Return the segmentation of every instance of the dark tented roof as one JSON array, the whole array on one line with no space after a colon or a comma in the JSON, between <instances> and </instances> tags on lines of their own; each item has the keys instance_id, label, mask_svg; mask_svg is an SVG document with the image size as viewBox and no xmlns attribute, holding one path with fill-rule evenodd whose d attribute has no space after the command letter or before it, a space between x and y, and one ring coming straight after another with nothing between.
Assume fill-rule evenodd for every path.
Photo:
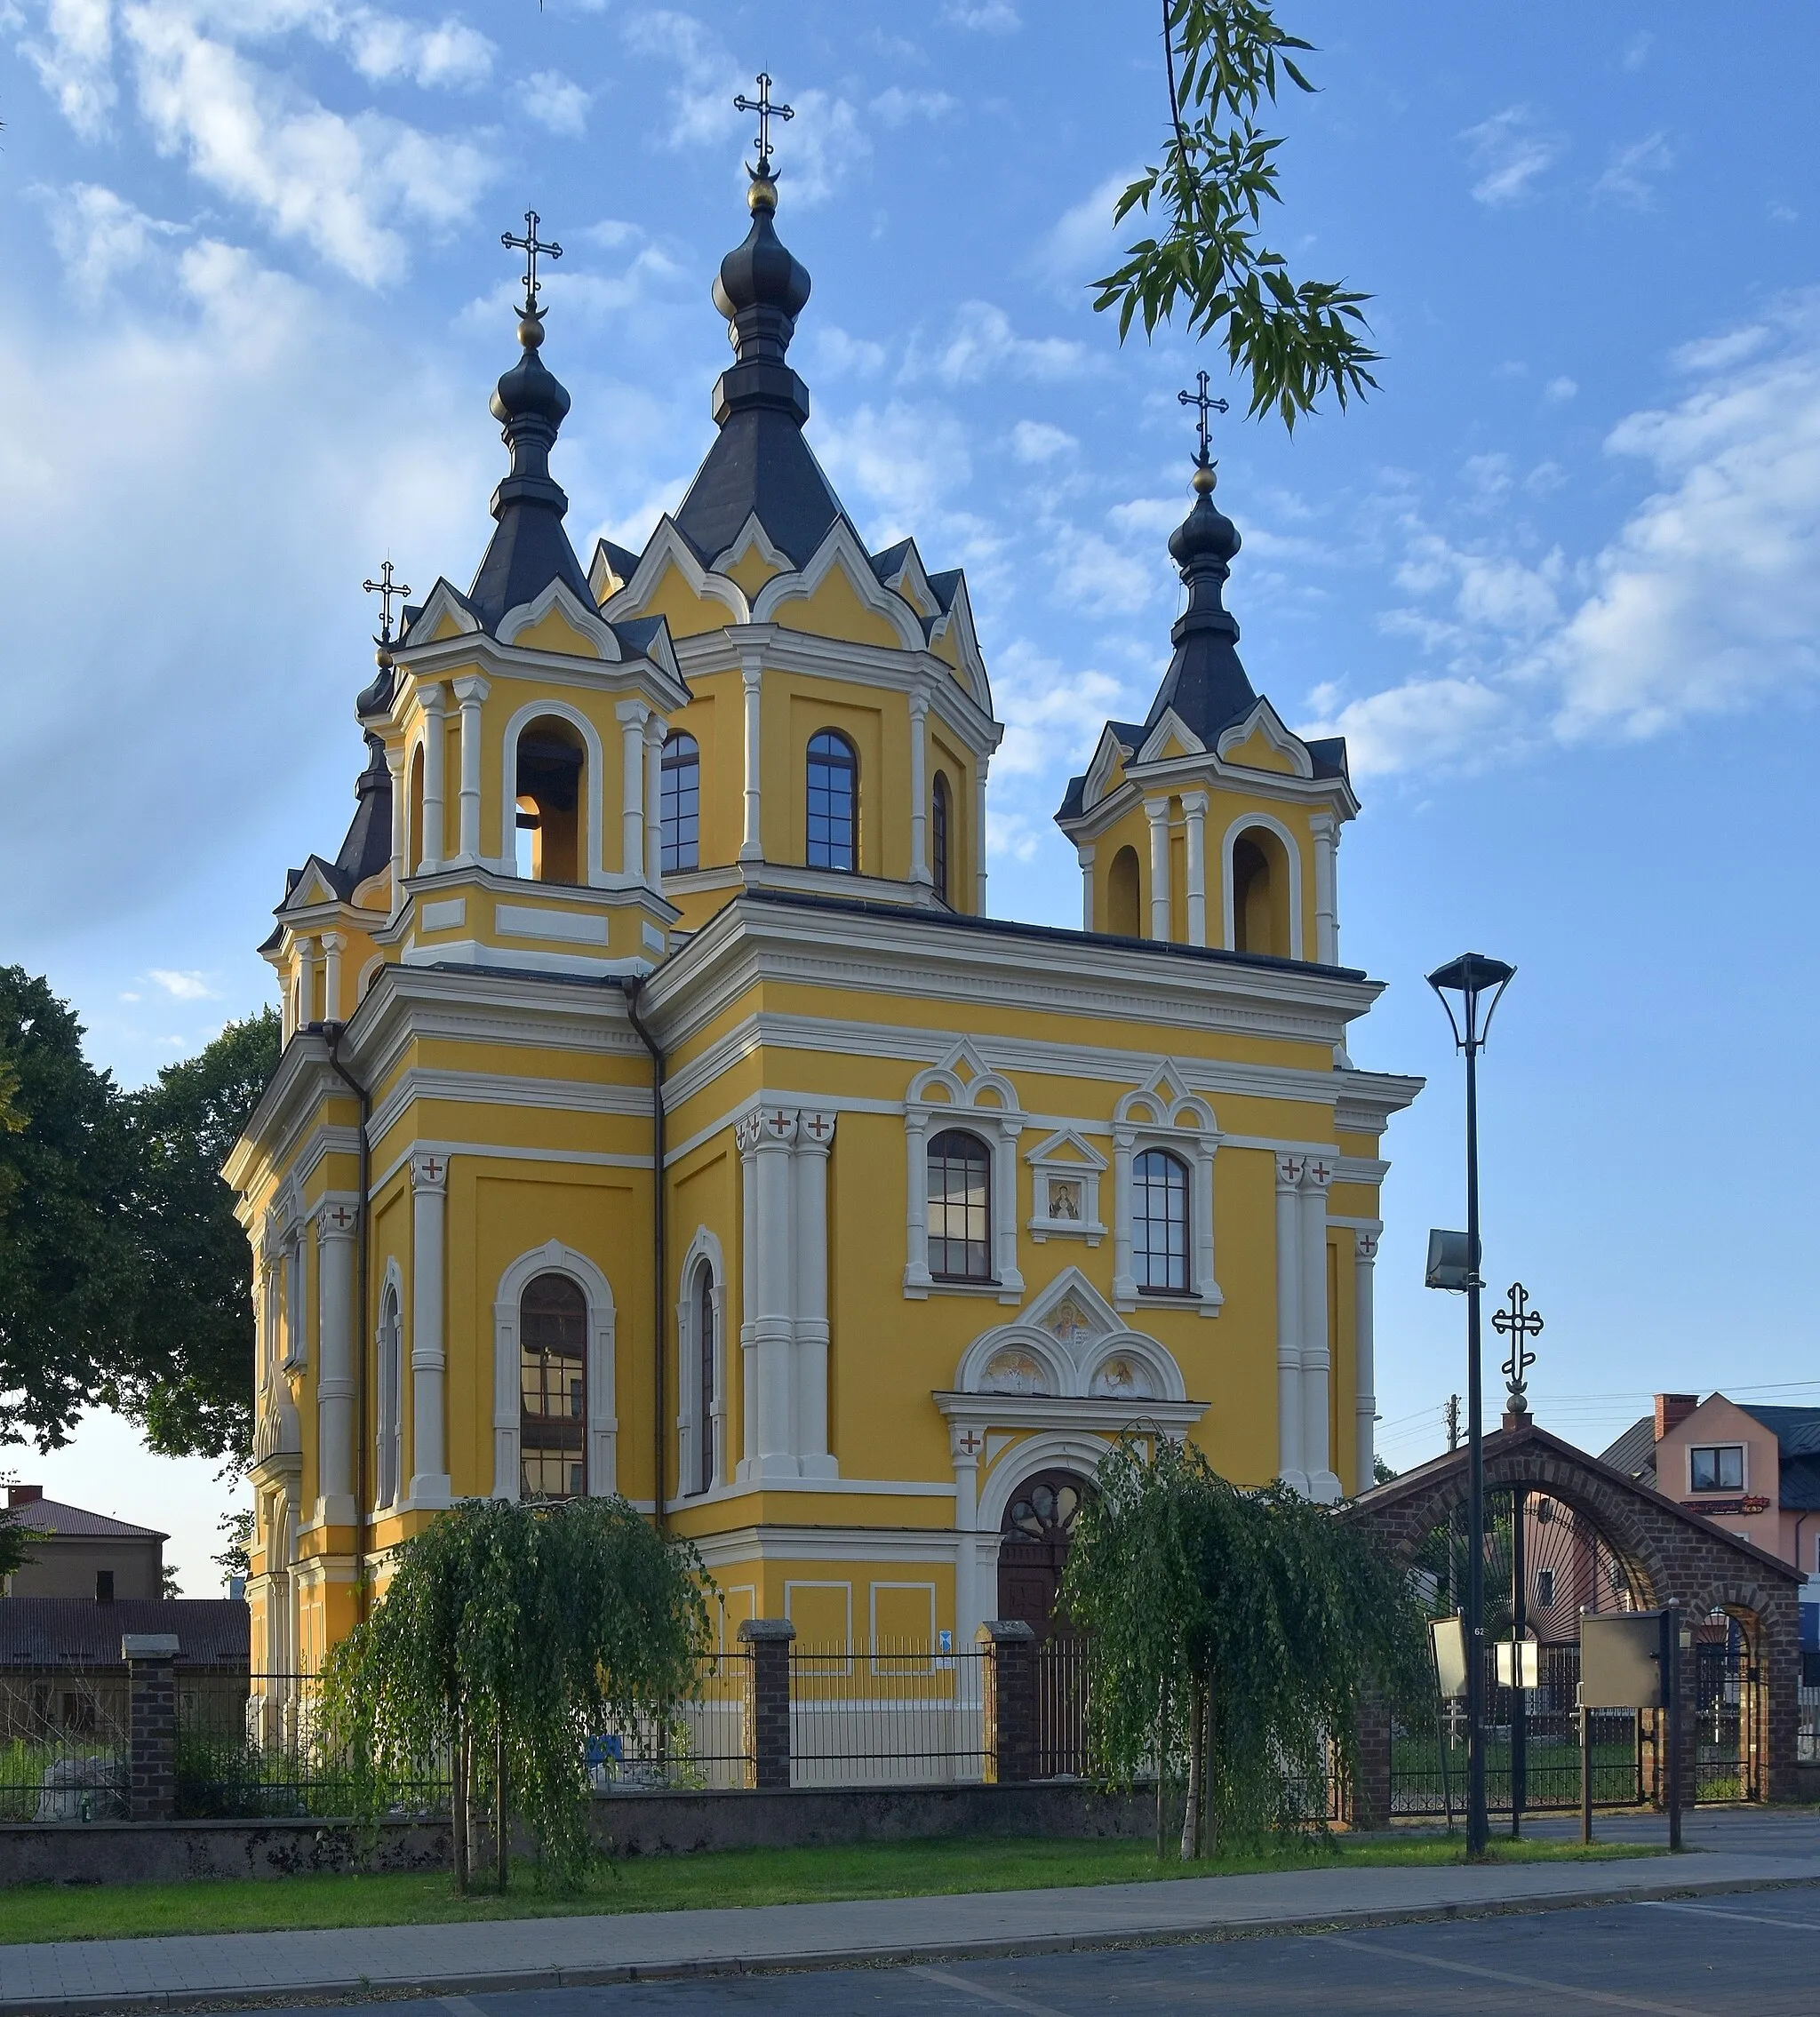
<instances>
[{"instance_id":1,"label":"dark tented roof","mask_svg":"<svg viewBox=\"0 0 1820 2017\"><path fill-rule=\"evenodd\" d=\"M178 1664L246 1667L250 1659L250 1612L241 1599L123 1599L109 1603L75 1598L9 1598L0 1600L0 1667L118 1666L122 1662L122 1636L138 1634L174 1634L179 1641Z\"/></svg>"},{"instance_id":2,"label":"dark tented roof","mask_svg":"<svg viewBox=\"0 0 1820 2017\"><path fill-rule=\"evenodd\" d=\"M750 516L755 514L770 539L800 569L811 558L843 510L792 415L777 408L754 406L729 413L676 514L675 523L706 566L732 544Z\"/></svg>"}]
</instances>

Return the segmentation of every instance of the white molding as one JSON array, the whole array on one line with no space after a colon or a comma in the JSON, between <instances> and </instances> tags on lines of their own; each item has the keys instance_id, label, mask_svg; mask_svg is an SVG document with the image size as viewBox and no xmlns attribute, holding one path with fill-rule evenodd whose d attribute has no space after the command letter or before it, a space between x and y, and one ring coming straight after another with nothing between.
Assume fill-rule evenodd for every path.
<instances>
[{"instance_id":1,"label":"white molding","mask_svg":"<svg viewBox=\"0 0 1820 2017\"><path fill-rule=\"evenodd\" d=\"M1171 736L1179 743L1185 755L1205 755L1206 745L1171 706L1166 709L1137 753L1135 761L1140 764L1149 764L1161 760L1161 753Z\"/></svg>"},{"instance_id":2,"label":"white molding","mask_svg":"<svg viewBox=\"0 0 1820 2017\"><path fill-rule=\"evenodd\" d=\"M1099 1179L1110 1164L1074 1126L1065 1125L1026 1153L1025 1160L1033 1173L1033 1208L1026 1227L1039 1244L1052 1237L1082 1239L1090 1247L1097 1247L1107 1230L1099 1215ZM1080 1194L1080 1211L1077 1219L1058 1218L1050 1210L1050 1179L1078 1184Z\"/></svg>"},{"instance_id":3,"label":"white molding","mask_svg":"<svg viewBox=\"0 0 1820 2017\"><path fill-rule=\"evenodd\" d=\"M524 702L509 716L500 741L500 801L496 873L522 885L526 879L516 877L517 747L523 730L538 720L555 719L579 731L586 753L585 831L582 834L579 865L585 886L599 888L607 882L603 853L604 751L599 729L586 711L552 695L543 694ZM540 883L541 887L555 890L566 886Z\"/></svg>"},{"instance_id":4,"label":"white molding","mask_svg":"<svg viewBox=\"0 0 1820 2017\"><path fill-rule=\"evenodd\" d=\"M776 623L776 611L786 603L811 599L837 564L847 576L858 599L872 613L882 618L897 633L902 650L921 654L926 648L922 624L905 599L882 585L872 569L870 558L846 520L837 517L814 554L799 571L777 575L768 580L752 602L751 619L754 624Z\"/></svg>"},{"instance_id":5,"label":"white molding","mask_svg":"<svg viewBox=\"0 0 1820 2017\"><path fill-rule=\"evenodd\" d=\"M534 599L506 611L496 626L495 634L501 646L514 646L523 633L534 628L554 611L558 611L583 638L596 646L596 656L604 662L617 664L624 659L621 645L611 625L603 619L597 610L582 602L564 581L554 578ZM540 646L529 648L546 651L551 648ZM577 652L562 656L581 656Z\"/></svg>"},{"instance_id":6,"label":"white molding","mask_svg":"<svg viewBox=\"0 0 1820 2017\"><path fill-rule=\"evenodd\" d=\"M682 1486L673 1503L679 1505L701 1504L728 1476L725 1441L729 1355L726 1347L726 1272L720 1240L711 1228L699 1224L681 1263L677 1276L676 1328L678 1356L678 1477ZM700 1345L697 1286L699 1270L706 1265L711 1280L711 1316L714 1326L714 1391L704 1422L700 1385ZM713 1443L713 1465L708 1495L691 1488L698 1476L701 1439L705 1432Z\"/></svg>"},{"instance_id":7,"label":"white molding","mask_svg":"<svg viewBox=\"0 0 1820 2017\"><path fill-rule=\"evenodd\" d=\"M368 1125L369 1141L381 1141L413 1102L423 1101L531 1109L649 1120L652 1110L651 1088L414 1065L397 1075L371 1112Z\"/></svg>"},{"instance_id":8,"label":"white molding","mask_svg":"<svg viewBox=\"0 0 1820 2017\"><path fill-rule=\"evenodd\" d=\"M1222 761L1231 762L1231 753L1256 734L1261 734L1267 745L1291 763L1294 776L1307 782L1313 779L1313 761L1305 745L1285 726L1268 698L1260 697L1247 715L1221 732L1215 749ZM1249 772L1251 766L1235 766Z\"/></svg>"},{"instance_id":9,"label":"white molding","mask_svg":"<svg viewBox=\"0 0 1820 2017\"><path fill-rule=\"evenodd\" d=\"M610 623L647 614L646 605L669 566L674 565L698 599L711 598L723 604L735 624L749 624L752 613L745 593L732 578L705 568L667 512L659 520L628 582L603 604L602 613Z\"/></svg>"},{"instance_id":10,"label":"white molding","mask_svg":"<svg viewBox=\"0 0 1820 2017\"><path fill-rule=\"evenodd\" d=\"M1256 809L1236 815L1225 830L1220 845L1225 947L1235 951L1236 931L1233 857L1236 842L1247 831L1261 828L1275 836L1285 850L1289 876L1289 959L1299 961L1304 958L1303 904L1304 880L1300 848L1293 832L1273 815Z\"/></svg>"},{"instance_id":11,"label":"white molding","mask_svg":"<svg viewBox=\"0 0 1820 2017\"><path fill-rule=\"evenodd\" d=\"M494 928L498 935L606 946L609 942L609 919L605 914L572 912L547 906L495 902Z\"/></svg>"},{"instance_id":12,"label":"white molding","mask_svg":"<svg viewBox=\"0 0 1820 2017\"><path fill-rule=\"evenodd\" d=\"M1061 1272L1016 1319L994 1326L975 1337L962 1356L949 1399L972 1395L996 1404L1008 1398L1105 1400L1117 1407L1139 1408L1153 1402L1187 1403L1187 1390L1178 1363L1168 1348L1152 1335L1130 1328L1079 1268L1071 1265ZM1035 1367L1043 1385L1033 1384L1017 1370L1020 1359Z\"/></svg>"},{"instance_id":13,"label":"white molding","mask_svg":"<svg viewBox=\"0 0 1820 2017\"><path fill-rule=\"evenodd\" d=\"M608 1276L589 1257L555 1239L518 1256L503 1271L494 1296L494 1498L515 1501L521 1496L520 1428L522 1412L519 1336L520 1308L523 1290L535 1277L546 1272L567 1274L581 1288L587 1303L587 1415L584 1450L586 1491L589 1496L611 1495L616 1491L616 1308Z\"/></svg>"},{"instance_id":14,"label":"white molding","mask_svg":"<svg viewBox=\"0 0 1820 2017\"><path fill-rule=\"evenodd\" d=\"M1026 1122L1016 1088L1008 1078L987 1068L973 1044L963 1037L951 1043L940 1060L911 1079L904 1104L907 1181L904 1295L920 1300L933 1293L991 1291L1002 1303L1017 1303L1025 1291L1018 1255L1018 1142ZM929 1136L953 1126L982 1137L990 1160L990 1220L992 1278L989 1284L938 1280L929 1267L927 1160Z\"/></svg>"},{"instance_id":15,"label":"white molding","mask_svg":"<svg viewBox=\"0 0 1820 2017\"><path fill-rule=\"evenodd\" d=\"M1222 1139L1211 1105L1189 1089L1187 1073L1177 1061L1165 1060L1114 1105L1114 1303L1121 1311L1137 1309L1145 1293L1135 1280L1134 1163L1138 1157L1153 1149L1171 1152L1186 1165L1188 1175L1188 1291L1185 1296L1157 1297L1161 1306L1194 1306L1203 1317L1217 1317L1225 1302L1216 1274L1212 1165Z\"/></svg>"},{"instance_id":16,"label":"white molding","mask_svg":"<svg viewBox=\"0 0 1820 2017\"><path fill-rule=\"evenodd\" d=\"M753 510L748 515L732 543L714 558L711 571L732 579L730 570L750 551L755 551L762 562L778 573L793 572L795 566L791 557L771 541L756 512Z\"/></svg>"}]
</instances>

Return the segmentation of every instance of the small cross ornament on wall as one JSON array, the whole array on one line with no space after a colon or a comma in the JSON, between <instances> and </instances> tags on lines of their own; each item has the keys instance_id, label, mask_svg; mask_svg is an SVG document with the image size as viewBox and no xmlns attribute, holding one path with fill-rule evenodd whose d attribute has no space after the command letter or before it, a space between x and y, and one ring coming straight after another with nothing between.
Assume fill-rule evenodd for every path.
<instances>
[{"instance_id":1,"label":"small cross ornament on wall","mask_svg":"<svg viewBox=\"0 0 1820 2017\"><path fill-rule=\"evenodd\" d=\"M770 174L770 122L774 117L786 123L795 116L794 108L787 105L772 103L770 97L772 81L767 73L759 73L756 80L759 94L756 99L748 99L743 92L735 96L733 103L736 109L759 114L759 129L754 142L759 156L758 167L754 171L758 178L769 178Z\"/></svg>"}]
</instances>

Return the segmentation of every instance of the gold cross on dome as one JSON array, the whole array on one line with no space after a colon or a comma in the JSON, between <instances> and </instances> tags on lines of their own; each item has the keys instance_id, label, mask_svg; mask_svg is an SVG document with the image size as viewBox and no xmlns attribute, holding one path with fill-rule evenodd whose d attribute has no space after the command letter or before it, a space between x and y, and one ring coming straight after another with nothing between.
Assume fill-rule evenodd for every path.
<instances>
[{"instance_id":1,"label":"gold cross on dome","mask_svg":"<svg viewBox=\"0 0 1820 2017\"><path fill-rule=\"evenodd\" d=\"M736 109L758 113L759 129L754 142L759 156L756 176L769 178L770 171L770 122L774 117L786 123L795 116L794 108L787 105L772 103L770 97L772 81L769 75L762 72L756 77L759 92L757 99L749 99L742 92L732 100Z\"/></svg>"},{"instance_id":2,"label":"gold cross on dome","mask_svg":"<svg viewBox=\"0 0 1820 2017\"><path fill-rule=\"evenodd\" d=\"M1209 391L1209 379L1207 371L1201 369L1197 375L1197 392L1192 393L1185 390L1178 392L1178 403L1185 407L1195 407L1198 411L1199 465L1203 467L1209 465L1209 413L1216 411L1223 414L1229 411L1227 400L1210 396Z\"/></svg>"},{"instance_id":3,"label":"gold cross on dome","mask_svg":"<svg viewBox=\"0 0 1820 2017\"><path fill-rule=\"evenodd\" d=\"M411 592L410 586L397 583L393 579L393 564L388 556L381 569L379 580L368 579L363 582L363 591L370 594L378 593L381 595L382 610L381 642L389 644L392 637L391 606L393 599L408 596Z\"/></svg>"},{"instance_id":4,"label":"gold cross on dome","mask_svg":"<svg viewBox=\"0 0 1820 2017\"><path fill-rule=\"evenodd\" d=\"M540 242L538 235L540 215L532 209L525 213L526 233L523 237L507 233L502 235L501 244L509 249L523 250L527 255L527 267L522 281L525 288L524 313L537 315L537 299L541 284L537 276L538 259L541 254L554 260L563 257L563 249L559 243Z\"/></svg>"}]
</instances>

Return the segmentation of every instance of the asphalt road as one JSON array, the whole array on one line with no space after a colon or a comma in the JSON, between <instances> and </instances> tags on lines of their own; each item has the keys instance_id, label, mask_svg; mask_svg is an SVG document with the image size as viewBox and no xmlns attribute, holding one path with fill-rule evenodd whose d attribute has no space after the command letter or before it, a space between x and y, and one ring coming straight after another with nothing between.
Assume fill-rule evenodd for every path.
<instances>
[{"instance_id":1,"label":"asphalt road","mask_svg":"<svg viewBox=\"0 0 1820 2017\"><path fill-rule=\"evenodd\" d=\"M441 1998L419 2006L432 2017L976 2017L1018 2011L1028 2017L1095 2017L1106 2012L1217 2013L1221 2016L1423 2017L1429 2013L1480 2017L1577 2017L1578 2013L1625 2012L1685 2017L1741 2010L1754 2017L1816 2017L1820 2012L1820 1885L1804 1885L1679 1903L1566 1910L1328 1935L1275 1936L1053 1957Z\"/></svg>"}]
</instances>

